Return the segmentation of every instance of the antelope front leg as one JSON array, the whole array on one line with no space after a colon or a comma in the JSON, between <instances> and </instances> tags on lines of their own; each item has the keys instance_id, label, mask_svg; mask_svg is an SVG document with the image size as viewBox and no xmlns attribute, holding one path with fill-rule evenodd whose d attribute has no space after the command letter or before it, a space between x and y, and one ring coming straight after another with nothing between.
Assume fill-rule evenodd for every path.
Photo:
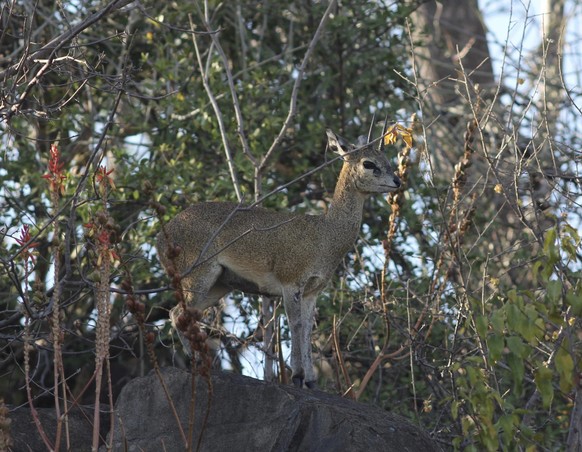
<instances>
[{"instance_id":1,"label":"antelope front leg","mask_svg":"<svg viewBox=\"0 0 582 452\"><path fill-rule=\"evenodd\" d=\"M301 362L305 377L305 384L308 388L312 389L316 388L316 377L312 361L312 332L316 302L316 296L309 296L302 299L301 314L302 318L301 323L303 327L301 333Z\"/></svg>"},{"instance_id":2,"label":"antelope front leg","mask_svg":"<svg viewBox=\"0 0 582 452\"><path fill-rule=\"evenodd\" d=\"M305 325L302 322L303 318L302 313L302 290L295 288L284 289L283 300L291 334L291 358L292 378L293 384L297 387L302 387L305 380L305 370L303 366L303 353L302 349Z\"/></svg>"}]
</instances>

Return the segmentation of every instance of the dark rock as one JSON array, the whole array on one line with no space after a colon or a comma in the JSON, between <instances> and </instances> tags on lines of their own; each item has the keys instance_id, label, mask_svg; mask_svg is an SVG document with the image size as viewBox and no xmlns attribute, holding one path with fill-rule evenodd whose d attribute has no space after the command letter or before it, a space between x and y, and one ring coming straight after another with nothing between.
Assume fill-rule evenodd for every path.
<instances>
[{"instance_id":1,"label":"dark rock","mask_svg":"<svg viewBox=\"0 0 582 452\"><path fill-rule=\"evenodd\" d=\"M420 452L441 450L427 434L406 420L381 409L321 392L262 382L251 378L225 373L212 374L211 406L206 425L202 434L200 450L207 451L377 451ZM113 434L113 451L142 451L184 450L185 445L159 380L152 372L148 377L135 379L124 387L116 404L117 423ZM191 389L190 373L168 367L161 372L187 437ZM208 403L209 388L203 378L198 377L196 386L193 431L193 451L199 441Z\"/></svg>"},{"instance_id":2,"label":"dark rock","mask_svg":"<svg viewBox=\"0 0 582 452\"><path fill-rule=\"evenodd\" d=\"M25 406L10 411L8 416L11 421L10 430L12 441L12 446L9 450L14 452L45 451L47 448L41 437L35 424L29 406ZM93 424L93 407L74 407L68 414L68 425L70 445L68 450L65 436L65 429L63 424L59 451L67 450L78 452L91 451ZM57 416L54 408L36 408L43 429L53 446L56 438L57 426ZM110 410L108 405L104 405L101 410L100 423L100 432L103 440L110 427Z\"/></svg>"}]
</instances>

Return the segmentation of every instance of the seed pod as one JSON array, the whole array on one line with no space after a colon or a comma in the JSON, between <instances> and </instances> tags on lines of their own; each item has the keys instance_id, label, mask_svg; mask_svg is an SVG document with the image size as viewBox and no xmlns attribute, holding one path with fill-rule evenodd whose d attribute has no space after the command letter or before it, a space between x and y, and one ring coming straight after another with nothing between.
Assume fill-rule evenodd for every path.
<instances>
[{"instance_id":1,"label":"seed pod","mask_svg":"<svg viewBox=\"0 0 582 452\"><path fill-rule=\"evenodd\" d=\"M125 302L126 307L129 312L135 312L136 306L135 300L132 296L128 296Z\"/></svg>"},{"instance_id":2,"label":"seed pod","mask_svg":"<svg viewBox=\"0 0 582 452\"><path fill-rule=\"evenodd\" d=\"M181 331L186 331L188 327L189 323L187 316L186 317L183 313L178 316L178 317L176 321L176 327Z\"/></svg>"},{"instance_id":3,"label":"seed pod","mask_svg":"<svg viewBox=\"0 0 582 452\"><path fill-rule=\"evenodd\" d=\"M145 338L146 342L150 344L153 344L155 340L155 334L152 332L150 331L146 333Z\"/></svg>"}]
</instances>

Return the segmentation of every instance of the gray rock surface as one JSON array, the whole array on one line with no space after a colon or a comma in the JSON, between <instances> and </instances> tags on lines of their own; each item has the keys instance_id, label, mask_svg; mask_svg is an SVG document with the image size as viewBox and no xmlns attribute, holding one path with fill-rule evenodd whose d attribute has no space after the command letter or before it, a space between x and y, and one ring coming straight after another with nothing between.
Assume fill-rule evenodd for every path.
<instances>
[{"instance_id":1,"label":"gray rock surface","mask_svg":"<svg viewBox=\"0 0 582 452\"><path fill-rule=\"evenodd\" d=\"M205 418L209 392L205 379L197 378L193 437L194 451L201 434L201 451L365 451L409 451L420 452L441 450L427 434L406 420L381 409L321 392L262 382L251 378L224 373L212 374L211 406L205 429L201 433L201 427ZM173 451L184 450L184 443L158 377L152 373L146 377L133 380L124 387L116 403L117 422L113 434L113 451ZM188 372L172 368L163 369L163 377L187 436L191 393L191 378Z\"/></svg>"},{"instance_id":2,"label":"gray rock surface","mask_svg":"<svg viewBox=\"0 0 582 452\"><path fill-rule=\"evenodd\" d=\"M34 422L31 412L27 405L11 411L8 416L11 421L10 430L10 435L12 439L12 445L9 450L13 452L38 452L47 450ZM77 452L91 451L93 423L93 407L76 407L71 410L68 415L70 446L69 450ZM57 416L54 408L42 408L38 407L37 412L43 428L52 445L54 444L57 428ZM108 432L110 424L109 405L102 405L100 420L100 432L103 439ZM64 428L61 439L61 451L67 450Z\"/></svg>"}]
</instances>

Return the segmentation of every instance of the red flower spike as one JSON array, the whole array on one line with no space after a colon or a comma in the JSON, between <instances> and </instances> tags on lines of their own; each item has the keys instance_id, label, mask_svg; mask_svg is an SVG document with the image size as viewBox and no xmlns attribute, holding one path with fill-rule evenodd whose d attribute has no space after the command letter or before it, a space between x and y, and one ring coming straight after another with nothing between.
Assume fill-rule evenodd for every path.
<instances>
[{"instance_id":1,"label":"red flower spike","mask_svg":"<svg viewBox=\"0 0 582 452\"><path fill-rule=\"evenodd\" d=\"M98 239L100 243L106 246L108 246L110 245L110 241L108 232L104 230L99 234Z\"/></svg>"},{"instance_id":2,"label":"red flower spike","mask_svg":"<svg viewBox=\"0 0 582 452\"><path fill-rule=\"evenodd\" d=\"M39 244L38 242L34 242L28 243L32 238L30 231L29 225L25 224L21 230L20 237L16 238L15 239L19 246L23 247L22 252L25 259L30 258L34 264L35 261L35 257L32 253L33 249L37 247Z\"/></svg>"},{"instance_id":3,"label":"red flower spike","mask_svg":"<svg viewBox=\"0 0 582 452\"><path fill-rule=\"evenodd\" d=\"M100 185L105 184L105 186L109 186L113 191L116 188L112 177L110 177L110 176L114 170L114 169L107 171L106 167L102 166L100 166L95 176L98 184Z\"/></svg>"},{"instance_id":4,"label":"red flower spike","mask_svg":"<svg viewBox=\"0 0 582 452\"><path fill-rule=\"evenodd\" d=\"M48 168L48 173L41 177L49 181L50 192L64 194L64 181L66 180L66 176L63 171L64 167L64 163L60 159L60 153L56 145L52 144L50 148Z\"/></svg>"},{"instance_id":5,"label":"red flower spike","mask_svg":"<svg viewBox=\"0 0 582 452\"><path fill-rule=\"evenodd\" d=\"M64 167L64 163L60 162L60 153L56 145L52 144L50 148L49 170L52 174L61 173Z\"/></svg>"}]
</instances>

